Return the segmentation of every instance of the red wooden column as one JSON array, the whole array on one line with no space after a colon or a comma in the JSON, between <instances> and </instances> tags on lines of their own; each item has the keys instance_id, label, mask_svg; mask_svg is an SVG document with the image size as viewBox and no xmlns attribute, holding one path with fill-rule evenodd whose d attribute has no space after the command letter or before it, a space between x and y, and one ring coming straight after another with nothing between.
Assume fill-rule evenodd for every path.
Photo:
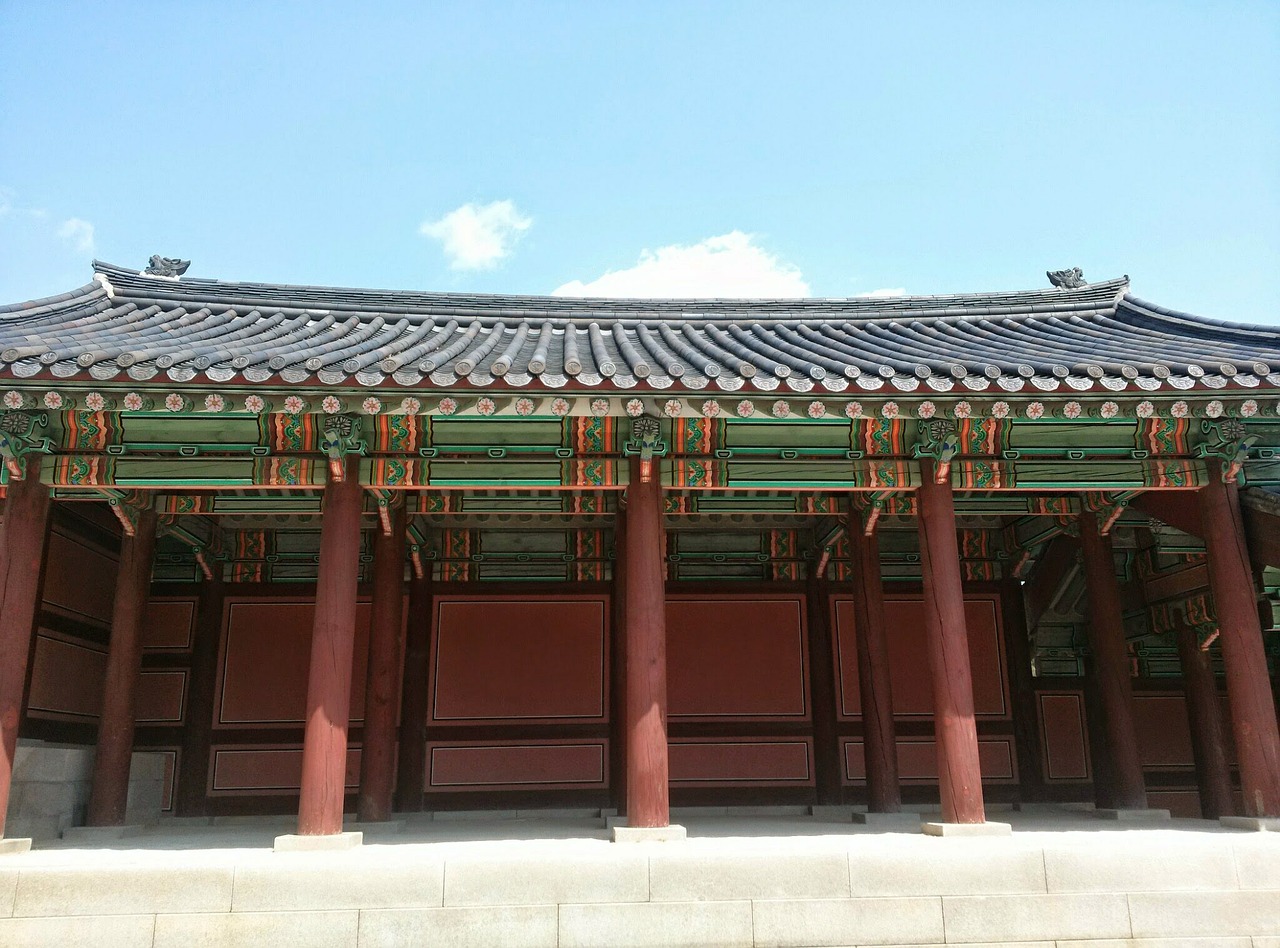
<instances>
[{"instance_id":1,"label":"red wooden column","mask_svg":"<svg viewBox=\"0 0 1280 948\"><path fill-rule=\"evenodd\" d=\"M1123 626L1121 598L1110 537L1100 534L1098 519L1092 511L1082 511L1078 520L1088 599L1087 634L1107 742L1106 750L1111 777L1112 805L1118 809L1146 809L1147 801L1133 718L1130 666Z\"/></svg>"},{"instance_id":2,"label":"red wooden column","mask_svg":"<svg viewBox=\"0 0 1280 948\"><path fill-rule=\"evenodd\" d=\"M0 837L3 837L34 626L41 597L42 571L49 529L51 504L48 488L40 482L40 455L28 455L23 480L10 480L3 518L0 522Z\"/></svg>"},{"instance_id":3,"label":"red wooden column","mask_svg":"<svg viewBox=\"0 0 1280 948\"><path fill-rule=\"evenodd\" d=\"M943 822L976 824L986 822L976 732L969 651L952 490L949 483L936 484L933 460L921 459L921 484L917 493L926 631L935 707L934 718Z\"/></svg>"},{"instance_id":4,"label":"red wooden column","mask_svg":"<svg viewBox=\"0 0 1280 948\"><path fill-rule=\"evenodd\" d=\"M415 576L410 582L408 599L397 775L396 806L400 812L419 812L423 810L424 789L426 784L426 739L425 730L429 706L430 680L430 641L432 621L432 563L425 562L422 577Z\"/></svg>"},{"instance_id":5,"label":"red wooden column","mask_svg":"<svg viewBox=\"0 0 1280 948\"><path fill-rule=\"evenodd\" d=\"M634 455L630 460L625 536L626 655L627 827L653 828L669 826L669 774L666 715L667 711L665 609L662 494L657 463L647 464Z\"/></svg>"},{"instance_id":6,"label":"red wooden column","mask_svg":"<svg viewBox=\"0 0 1280 948\"><path fill-rule=\"evenodd\" d=\"M186 715L182 733L180 764L175 797L175 811L178 816L198 815L207 812L207 790L216 688L218 652L221 636L225 594L221 563L212 563L214 575L201 584L193 634L193 647Z\"/></svg>"},{"instance_id":7,"label":"red wooden column","mask_svg":"<svg viewBox=\"0 0 1280 948\"><path fill-rule=\"evenodd\" d=\"M828 586L827 582L817 569L820 564L825 572L825 563L820 562L809 565L806 587L808 630L809 671L813 726L816 804L820 806L839 805L842 794L841 774L843 763L836 725L837 708Z\"/></svg>"},{"instance_id":8,"label":"red wooden column","mask_svg":"<svg viewBox=\"0 0 1280 948\"><path fill-rule=\"evenodd\" d=\"M883 606L883 588L878 539L874 532L868 536L857 514L851 514L848 525L849 546L853 571L852 600L854 611L868 797L868 811L874 813L897 813L901 807L890 667Z\"/></svg>"},{"instance_id":9,"label":"red wooden column","mask_svg":"<svg viewBox=\"0 0 1280 948\"><path fill-rule=\"evenodd\" d=\"M362 822L387 821L391 815L395 771L396 715L398 708L400 642L404 619L404 575L406 520L404 504L397 504L389 511L391 531L376 530L374 540L373 591L359 792L357 800L357 817Z\"/></svg>"},{"instance_id":10,"label":"red wooden column","mask_svg":"<svg viewBox=\"0 0 1280 948\"><path fill-rule=\"evenodd\" d=\"M1202 816L1210 820L1235 814L1226 750L1226 733L1217 688L1208 653L1200 649L1196 629L1184 624L1177 630L1177 646L1180 659Z\"/></svg>"},{"instance_id":11,"label":"red wooden column","mask_svg":"<svg viewBox=\"0 0 1280 948\"><path fill-rule=\"evenodd\" d=\"M1280 818L1280 733L1264 652L1255 591L1236 485L1223 483L1219 476L1212 473L1208 484L1199 491L1201 521L1207 549L1207 564L1226 671L1228 696L1244 798L1244 816L1258 818Z\"/></svg>"},{"instance_id":12,"label":"red wooden column","mask_svg":"<svg viewBox=\"0 0 1280 948\"><path fill-rule=\"evenodd\" d=\"M129 778L135 727L135 706L142 659L141 626L150 589L156 533L157 514L153 507L139 512L132 536L126 536L122 541L104 681L104 692L86 823L90 826L123 826L126 816Z\"/></svg>"},{"instance_id":13,"label":"red wooden column","mask_svg":"<svg viewBox=\"0 0 1280 948\"><path fill-rule=\"evenodd\" d=\"M610 691L610 799L619 816L625 816L627 812L626 667L626 607L626 507L619 501L614 523L614 549L612 603L611 615L612 619L610 661L611 686Z\"/></svg>"},{"instance_id":14,"label":"red wooden column","mask_svg":"<svg viewBox=\"0 0 1280 948\"><path fill-rule=\"evenodd\" d=\"M362 491L358 479L358 458L347 458L343 481L329 481L324 492L320 553L309 677L298 824L298 835L330 835L342 832L348 728L361 534Z\"/></svg>"}]
</instances>

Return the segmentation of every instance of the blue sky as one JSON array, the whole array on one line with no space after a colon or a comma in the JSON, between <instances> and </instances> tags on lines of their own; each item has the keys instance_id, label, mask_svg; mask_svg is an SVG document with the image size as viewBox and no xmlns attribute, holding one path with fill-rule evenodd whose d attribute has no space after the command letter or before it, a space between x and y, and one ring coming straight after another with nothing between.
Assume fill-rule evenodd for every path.
<instances>
[{"instance_id":1,"label":"blue sky","mask_svg":"<svg viewBox=\"0 0 1280 948\"><path fill-rule=\"evenodd\" d=\"M874 292L945 293L1045 286L1044 270L1081 265L1088 280L1131 274L1134 293L1162 304L1220 318L1280 324L1280 2L926 3L573 2L388 4L43 2L0 0L0 303L60 292L87 282L91 257L141 267L153 252L193 259L191 277L462 291L848 296Z\"/></svg>"}]
</instances>

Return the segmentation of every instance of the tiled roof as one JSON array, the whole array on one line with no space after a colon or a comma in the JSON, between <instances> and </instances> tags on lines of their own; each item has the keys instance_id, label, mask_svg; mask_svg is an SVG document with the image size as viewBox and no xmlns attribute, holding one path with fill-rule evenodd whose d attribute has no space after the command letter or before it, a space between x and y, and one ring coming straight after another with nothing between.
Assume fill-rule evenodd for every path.
<instances>
[{"instance_id":1,"label":"tiled roof","mask_svg":"<svg viewBox=\"0 0 1280 948\"><path fill-rule=\"evenodd\" d=\"M0 374L61 379L284 382L444 388L471 387L721 390L1003 392L1163 390L1280 387L1280 335L1275 330L1199 318L1148 303L1129 294L1127 277L1069 289L886 298L767 300L643 300L428 293L292 286L153 276L98 262L93 282L71 293L0 308Z\"/></svg>"}]
</instances>

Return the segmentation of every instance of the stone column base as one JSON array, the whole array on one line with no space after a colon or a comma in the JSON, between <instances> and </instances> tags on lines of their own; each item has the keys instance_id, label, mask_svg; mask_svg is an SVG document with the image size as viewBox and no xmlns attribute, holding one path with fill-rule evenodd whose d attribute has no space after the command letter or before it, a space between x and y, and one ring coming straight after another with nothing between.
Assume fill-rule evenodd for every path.
<instances>
[{"instance_id":1,"label":"stone column base","mask_svg":"<svg viewBox=\"0 0 1280 948\"><path fill-rule=\"evenodd\" d=\"M32 839L24 837L16 838L4 838L0 839L0 855L18 854L27 852L31 849Z\"/></svg>"},{"instance_id":2,"label":"stone column base","mask_svg":"<svg viewBox=\"0 0 1280 948\"><path fill-rule=\"evenodd\" d=\"M687 833L685 827L673 824L662 827L632 827L620 825L612 826L612 842L660 842L681 841L687 839Z\"/></svg>"},{"instance_id":3,"label":"stone column base","mask_svg":"<svg viewBox=\"0 0 1280 948\"><path fill-rule=\"evenodd\" d=\"M941 837L1009 836L1012 832L1011 824L996 822L970 823L926 822L920 826L925 835Z\"/></svg>"},{"instance_id":4,"label":"stone column base","mask_svg":"<svg viewBox=\"0 0 1280 948\"><path fill-rule=\"evenodd\" d=\"M63 830L61 836L64 841L77 843L92 844L106 842L139 835L145 831L146 826L139 824L124 824L112 826L85 826L69 827Z\"/></svg>"},{"instance_id":5,"label":"stone column base","mask_svg":"<svg viewBox=\"0 0 1280 948\"><path fill-rule=\"evenodd\" d=\"M913 811L900 811L898 812L855 812L851 815L853 823L881 829L900 829L914 831L919 830L922 820L921 814Z\"/></svg>"},{"instance_id":6,"label":"stone column base","mask_svg":"<svg viewBox=\"0 0 1280 948\"><path fill-rule=\"evenodd\" d=\"M274 851L279 852L306 852L354 849L362 845L363 832L343 832L335 834L315 835L298 835L292 834L277 836L274 841Z\"/></svg>"},{"instance_id":7,"label":"stone column base","mask_svg":"<svg viewBox=\"0 0 1280 948\"><path fill-rule=\"evenodd\" d=\"M1220 824L1226 827L1259 832L1280 832L1280 817L1223 816L1219 818Z\"/></svg>"},{"instance_id":8,"label":"stone column base","mask_svg":"<svg viewBox=\"0 0 1280 948\"><path fill-rule=\"evenodd\" d=\"M1097 808L1091 812L1098 818L1125 822L1134 821L1171 820L1170 810L1149 808L1137 809L1123 809Z\"/></svg>"}]
</instances>

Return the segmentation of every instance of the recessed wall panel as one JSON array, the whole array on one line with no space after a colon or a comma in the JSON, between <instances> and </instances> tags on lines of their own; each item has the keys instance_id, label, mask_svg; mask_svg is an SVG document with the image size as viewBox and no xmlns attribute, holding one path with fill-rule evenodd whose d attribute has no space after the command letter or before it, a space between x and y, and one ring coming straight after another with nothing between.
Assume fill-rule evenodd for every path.
<instances>
[{"instance_id":1,"label":"recessed wall panel","mask_svg":"<svg viewBox=\"0 0 1280 948\"><path fill-rule=\"evenodd\" d=\"M45 602L68 614L103 625L110 621L115 592L117 569L117 560L94 546L54 530L50 535L45 565L43 596Z\"/></svg>"},{"instance_id":2,"label":"recessed wall panel","mask_svg":"<svg viewBox=\"0 0 1280 948\"><path fill-rule=\"evenodd\" d=\"M812 743L806 739L761 739L676 739L669 744L670 780L673 785L710 786L767 785L774 786L808 785L812 783Z\"/></svg>"},{"instance_id":3,"label":"recessed wall panel","mask_svg":"<svg viewBox=\"0 0 1280 948\"><path fill-rule=\"evenodd\" d=\"M30 717L74 721L94 721L100 716L106 659L106 647L41 628L35 638L32 657L31 681L27 711Z\"/></svg>"},{"instance_id":4,"label":"recessed wall panel","mask_svg":"<svg viewBox=\"0 0 1280 948\"><path fill-rule=\"evenodd\" d=\"M673 719L690 718L717 719L753 719L804 718L808 713L807 651L803 601L798 598L675 598L666 603L668 715Z\"/></svg>"},{"instance_id":5,"label":"recessed wall panel","mask_svg":"<svg viewBox=\"0 0 1280 948\"><path fill-rule=\"evenodd\" d=\"M228 602L221 660L217 727L269 726L295 726L304 722L314 613L313 601L280 601L240 599ZM357 605L351 692L351 721L362 721L368 649L370 607L367 601Z\"/></svg>"},{"instance_id":6,"label":"recessed wall panel","mask_svg":"<svg viewBox=\"0 0 1280 948\"><path fill-rule=\"evenodd\" d=\"M896 716L927 717L933 714L933 698L924 622L924 605L921 595L891 594L885 595L885 622L890 660L894 712ZM999 602L995 596L973 595L965 598L965 612L976 715L989 718L1009 717L1003 644L1001 639ZM856 717L862 713L857 666L857 647L853 603L845 597L834 601L841 717Z\"/></svg>"},{"instance_id":7,"label":"recessed wall panel","mask_svg":"<svg viewBox=\"0 0 1280 948\"><path fill-rule=\"evenodd\" d=\"M605 598L522 599L441 597L437 602L433 643L432 720L439 723L603 721L607 718L607 611Z\"/></svg>"},{"instance_id":8,"label":"recessed wall panel","mask_svg":"<svg viewBox=\"0 0 1280 948\"><path fill-rule=\"evenodd\" d=\"M516 789L562 789L588 786L607 787L607 740L547 740L542 741L468 742L433 742L428 744L428 791L450 791Z\"/></svg>"},{"instance_id":9,"label":"recessed wall panel","mask_svg":"<svg viewBox=\"0 0 1280 948\"><path fill-rule=\"evenodd\" d=\"M235 747L215 746L212 750L213 761L210 776L210 795L270 795L296 793L300 789L302 760L302 748L297 745L275 745L263 747ZM360 747L351 745L346 753L345 787L351 791L358 786L360 763Z\"/></svg>"},{"instance_id":10,"label":"recessed wall panel","mask_svg":"<svg viewBox=\"0 0 1280 948\"><path fill-rule=\"evenodd\" d=\"M150 650L177 651L186 650L191 647L191 639L196 603L195 599L151 599L148 603L144 612L141 634L144 649Z\"/></svg>"}]
</instances>

